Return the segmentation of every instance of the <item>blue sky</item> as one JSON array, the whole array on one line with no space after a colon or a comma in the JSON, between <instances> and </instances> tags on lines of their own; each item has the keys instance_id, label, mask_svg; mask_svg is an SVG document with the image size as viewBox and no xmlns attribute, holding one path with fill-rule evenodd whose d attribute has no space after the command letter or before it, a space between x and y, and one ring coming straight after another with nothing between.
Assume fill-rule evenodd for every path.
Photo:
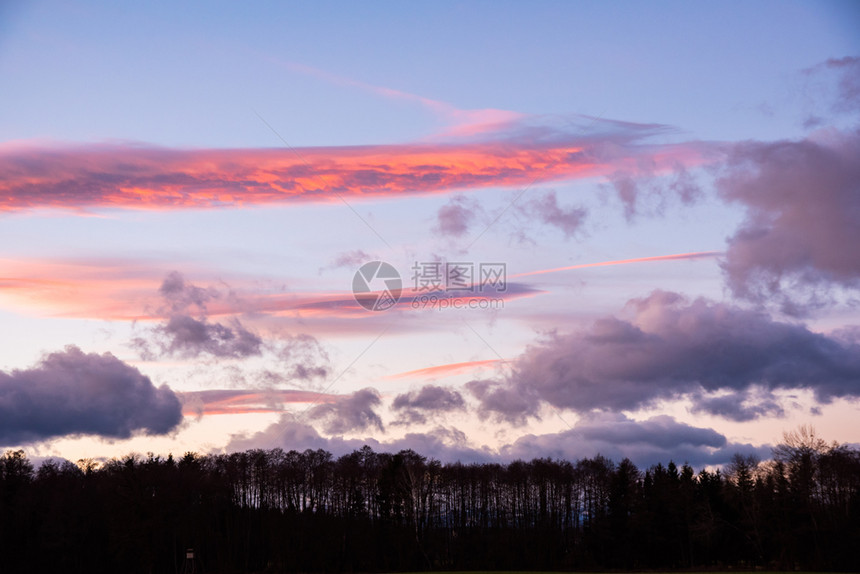
<instances>
[{"instance_id":1,"label":"blue sky","mask_svg":"<svg viewBox=\"0 0 860 574\"><path fill-rule=\"evenodd\" d=\"M594 449L656 463L653 445L673 445L701 464L718 464L734 449L763 453L782 431L810 421L832 440L860 442L846 421L856 415L860 384L856 300L860 271L850 243L858 234L856 159L860 11L853 2L373 3L147 4L31 2L10 4L0 12L0 170L0 318L0 394L30 397L35 414L0 426L0 445L76 459L148 450L230 449L256 445L347 449L369 440L380 448L412 447L440 457L589 456ZM388 260L410 285L415 262L505 262L508 275L602 262L623 263L511 278L512 289L498 309L408 309L408 296L390 312L368 313L350 302L353 275L363 261ZM91 405L95 394L116 407L136 370L167 394L144 406L152 416L114 427L89 424L108 416ZM654 444L620 445L609 439L618 427L640 426ZM613 324L645 337L631 348L595 336ZM62 357L93 376L69 378L53 367ZM725 444L694 443L701 427L715 430ZM640 352L660 359L654 366L625 361ZM65 411L58 397L67 391L81 398ZM618 369L608 369L591 358L616 356ZM89 384L104 372L107 388ZM805 357L790 370L789 357Z\"/></svg>"}]
</instances>

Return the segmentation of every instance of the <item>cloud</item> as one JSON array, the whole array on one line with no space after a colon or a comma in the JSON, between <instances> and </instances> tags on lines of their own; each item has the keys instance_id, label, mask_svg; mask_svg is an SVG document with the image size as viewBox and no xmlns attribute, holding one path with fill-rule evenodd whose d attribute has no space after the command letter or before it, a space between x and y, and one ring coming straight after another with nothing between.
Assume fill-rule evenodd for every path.
<instances>
[{"instance_id":1,"label":"cloud","mask_svg":"<svg viewBox=\"0 0 860 574\"><path fill-rule=\"evenodd\" d=\"M223 357L240 358L261 355L262 339L244 328L239 321L234 319L229 326L218 323L211 323L205 318L198 319L185 315L174 315L165 324L156 328L156 333L164 338L162 349L163 354L192 358L205 354L215 357Z\"/></svg>"},{"instance_id":2,"label":"cloud","mask_svg":"<svg viewBox=\"0 0 860 574\"><path fill-rule=\"evenodd\" d=\"M182 311L191 306L197 306L198 308L205 309L206 303L211 300L219 296L218 291L212 288L203 288L187 283L184 278L179 272L174 270L168 273L158 290L159 293L169 305L172 311Z\"/></svg>"},{"instance_id":3,"label":"cloud","mask_svg":"<svg viewBox=\"0 0 860 574\"><path fill-rule=\"evenodd\" d=\"M314 379L324 379L330 374L329 357L327 352L316 338L307 334L301 334L282 338L272 345L281 368L291 380L308 381Z\"/></svg>"},{"instance_id":4,"label":"cloud","mask_svg":"<svg viewBox=\"0 0 860 574\"><path fill-rule=\"evenodd\" d=\"M705 413L723 417L738 422L744 422L756 419L760 417L782 417L785 413L784 408L772 394L765 391L757 393L753 391L736 391L729 394L717 395L696 394L693 398L692 413Z\"/></svg>"},{"instance_id":5,"label":"cloud","mask_svg":"<svg viewBox=\"0 0 860 574\"><path fill-rule=\"evenodd\" d=\"M135 320L144 318L140 302L150 296L163 277L163 270L155 271L149 264L127 259L97 258L41 259L15 259L5 258L0 261L3 271L0 281L0 293L5 301L11 300L16 311L33 313L42 316L49 314L60 317L97 318L113 320Z\"/></svg>"},{"instance_id":6,"label":"cloud","mask_svg":"<svg viewBox=\"0 0 860 574\"><path fill-rule=\"evenodd\" d=\"M832 111L838 113L852 113L860 111L860 57L847 56L842 58L832 58L804 70L803 73L808 80L817 80L825 85L821 86L812 84L806 86L807 90L811 90L815 93L809 95L815 99L827 102ZM814 124L821 122L821 118L813 117L808 118L807 122Z\"/></svg>"},{"instance_id":7,"label":"cloud","mask_svg":"<svg viewBox=\"0 0 860 574\"><path fill-rule=\"evenodd\" d=\"M328 267L329 269L344 268L352 268L356 269L365 263L369 261L377 260L378 258L363 251L363 250L358 249L355 250L339 253Z\"/></svg>"},{"instance_id":8,"label":"cloud","mask_svg":"<svg viewBox=\"0 0 860 574\"><path fill-rule=\"evenodd\" d=\"M215 288L202 288L187 282L178 271L170 271L158 289L164 303L158 310L158 315L167 315L167 319L149 332L149 339L140 336L133 340L132 346L137 349L143 358L151 360L157 356L177 356L185 358L194 358L205 355L221 358L242 358L262 355L263 339L245 328L237 318L230 319L227 324L209 321L207 317L207 303L222 296ZM196 307L196 318L191 315ZM153 345L157 347L157 351L153 351Z\"/></svg>"},{"instance_id":9,"label":"cloud","mask_svg":"<svg viewBox=\"0 0 860 574\"><path fill-rule=\"evenodd\" d=\"M621 260L614 260L599 262L580 264L555 268L545 269L519 273L508 276L510 278L515 278L588 268L621 265L639 263L658 262L680 260L690 260L714 258L723 255L723 252L709 251L646 257Z\"/></svg>"},{"instance_id":10,"label":"cloud","mask_svg":"<svg viewBox=\"0 0 860 574\"><path fill-rule=\"evenodd\" d=\"M305 382L328 377L330 370L328 354L316 338L307 334L283 334L266 340L244 326L238 317L234 316L220 322L211 321L208 316L212 311L208 306L213 302L222 302L217 313L236 315L247 309L252 310L261 318L268 313L254 301L244 301L231 291L225 293L212 287L202 288L187 282L180 273L173 271L167 275L158 291L162 298L162 303L155 311L155 316L164 318L158 324L132 340L131 344L146 361L162 356L176 356L184 358L210 357L241 359L266 355L275 369L258 372L256 378L272 385L288 382ZM244 379L243 373L237 373L235 378Z\"/></svg>"},{"instance_id":11,"label":"cloud","mask_svg":"<svg viewBox=\"0 0 860 574\"><path fill-rule=\"evenodd\" d=\"M333 448L333 441L323 436L311 425L304 421L297 420L296 416L290 412L282 415L279 421L270 425L266 428L251 435L239 434L233 435L225 450L229 452L242 451L259 448L268 449L279 447L289 450L323 449L336 454L345 454L362 446L361 441L350 443L346 450L341 452Z\"/></svg>"},{"instance_id":12,"label":"cloud","mask_svg":"<svg viewBox=\"0 0 860 574\"><path fill-rule=\"evenodd\" d=\"M381 451L397 452L411 449L423 456L446 462L454 462L458 461L479 463L494 462L498 460L498 453L486 447L478 447L470 443L466 434L457 428L440 426L427 433L408 433L403 437L386 442L378 443L374 448Z\"/></svg>"},{"instance_id":13,"label":"cloud","mask_svg":"<svg viewBox=\"0 0 860 574\"><path fill-rule=\"evenodd\" d=\"M691 302L676 293L656 291L647 298L630 300L627 307L633 316L629 321L610 316L597 319L589 328L563 335L555 334L529 348L514 362L513 373L504 379L474 380L466 388L480 403L480 415L518 423L539 415L542 403L579 412L638 410L663 400L690 399L698 409L741 421L752 415L779 412L768 393L783 389L811 389L818 401L826 403L837 397L860 397L860 346L813 332L802 325L774 321L764 313L699 298ZM739 393L742 399L713 399L717 393ZM758 409L745 404L754 389L758 395Z\"/></svg>"},{"instance_id":14,"label":"cloud","mask_svg":"<svg viewBox=\"0 0 860 574\"><path fill-rule=\"evenodd\" d=\"M609 178L610 182L623 206L624 214L628 221L632 220L637 213L637 205L640 193L639 183L636 178L625 172L616 172Z\"/></svg>"},{"instance_id":15,"label":"cloud","mask_svg":"<svg viewBox=\"0 0 860 574\"><path fill-rule=\"evenodd\" d=\"M860 284L860 251L854 247L860 244L860 141L860 132L829 134L828 139L739 144L732 149L724 174L717 181L718 192L727 201L742 204L746 209L746 219L729 241L724 268L728 284L734 295L761 302L776 298L785 312L799 313L821 301L817 289L837 286L856 289Z\"/></svg>"},{"instance_id":16,"label":"cloud","mask_svg":"<svg viewBox=\"0 0 860 574\"><path fill-rule=\"evenodd\" d=\"M184 414L200 416L219 414L236 414L282 412L285 404L302 403L315 403L331 402L337 400L340 396L303 390L290 389L286 390L266 388L256 389L215 389L199 391L181 392L176 393L182 403Z\"/></svg>"},{"instance_id":17,"label":"cloud","mask_svg":"<svg viewBox=\"0 0 860 574\"><path fill-rule=\"evenodd\" d=\"M466 406L464 399L458 391L435 385L425 385L421 389L396 396L392 404L392 410L399 412L399 418L396 424L423 424L427 422L428 418L438 414L465 410Z\"/></svg>"},{"instance_id":18,"label":"cloud","mask_svg":"<svg viewBox=\"0 0 860 574\"><path fill-rule=\"evenodd\" d=\"M56 208L77 211L93 208L111 208L156 210L229 207L301 202L329 202L340 197L394 196L494 187L521 187L539 181L571 180L610 174L620 170L636 173L638 165L648 165L651 171L702 162L710 147L699 143L669 145L648 143L649 138L666 133L665 126L641 125L592 119L587 126L536 125L532 118L499 123L491 131L481 130L479 140L438 143L286 149L172 149L139 144L41 146L8 142L0 151L0 211Z\"/></svg>"},{"instance_id":19,"label":"cloud","mask_svg":"<svg viewBox=\"0 0 860 574\"><path fill-rule=\"evenodd\" d=\"M524 424L529 417L538 417L541 397L529 392L524 392L525 388L518 385L505 384L495 380L474 380L466 383L465 388L480 402L479 415L483 421L492 415L501 420L514 424Z\"/></svg>"},{"instance_id":20,"label":"cloud","mask_svg":"<svg viewBox=\"0 0 860 574\"><path fill-rule=\"evenodd\" d=\"M502 362L500 359L487 359L438 365L400 373L388 376L389 379L406 378L432 378L449 376L497 365Z\"/></svg>"},{"instance_id":21,"label":"cloud","mask_svg":"<svg viewBox=\"0 0 860 574\"><path fill-rule=\"evenodd\" d=\"M262 354L278 353L279 339L287 345L290 338L298 335L285 329L284 317L293 317L315 334L331 333L341 335L345 332L378 334L380 314L368 312L357 303L351 291L318 291L296 292L264 278L236 276L224 281L214 282L213 272L197 271L209 278L205 286L200 281L197 286L179 273L186 288L202 289L205 295L195 298L173 295L167 299L158 289L173 276L149 262L106 258L48 260L0 259L3 274L0 278L0 306L31 315L132 322L135 328L133 348L149 361L163 354L162 343L169 348L170 340L167 336L156 337L153 328L166 325L172 315L184 315L209 324L216 323L235 331L232 318L238 319L245 330L263 339ZM439 305L479 308L486 308L489 300L508 301L539 295L545 291L509 280L503 293L493 285L480 286L478 264L474 269L476 284L473 292L461 291L435 293ZM408 268L400 270L405 286L400 302L391 312L411 312L412 316L391 328L404 331L427 328L427 321L418 321L420 314L430 308L422 300L428 291L411 289L412 273ZM317 365L327 368L325 356L315 359ZM441 284L444 289L444 263L441 264Z\"/></svg>"},{"instance_id":22,"label":"cloud","mask_svg":"<svg viewBox=\"0 0 860 574\"><path fill-rule=\"evenodd\" d=\"M617 462L628 457L641 468L673 460L679 464L685 462L697 466L727 464L734 453L753 454L766 459L770 454L770 447L730 442L725 436L710 428L697 427L679 422L667 415L656 416L642 421L633 420L622 414L603 413L584 418L569 430L539 435L528 434L520 437L512 443L499 449L502 456L509 459L520 458L528 460L537 457L548 457L575 460L600 454Z\"/></svg>"},{"instance_id":23,"label":"cloud","mask_svg":"<svg viewBox=\"0 0 860 574\"><path fill-rule=\"evenodd\" d=\"M446 462L493 462L498 460L498 453L486 447L476 447L470 444L465 433L453 427L437 427L427 433L407 433L405 436L384 441L371 437L361 439L345 438L341 436L329 437L322 436L313 426L296 419L291 415L284 415L281 420L265 429L250 436L234 435L225 450L229 452L260 448L267 449L277 447L289 450L323 449L337 456L350 453L367 445L377 452L396 452L411 449L423 456Z\"/></svg>"},{"instance_id":24,"label":"cloud","mask_svg":"<svg viewBox=\"0 0 860 574\"><path fill-rule=\"evenodd\" d=\"M369 313L358 304L350 291L318 292L288 292L282 284L251 277L231 277L226 281L214 282L214 272L204 270L194 271L210 279L194 284L177 271L186 290L190 285L193 296L180 295L169 289L170 299L158 291L163 284L179 284L173 272L166 274L151 262L105 258L82 258L52 260L0 259L4 274L0 279L0 300L16 312L36 315L133 322L135 331L132 346L144 359L151 360L162 355L161 342L169 346L169 340L154 336L153 328L166 324L171 316L177 313L210 323L217 321L231 329L230 318L238 318L245 329L263 339L262 354L278 354L279 340L286 346L295 334L284 331L284 316L294 317L315 334L379 333L379 313ZM485 308L495 301L516 301L540 295L546 292L517 278L605 266L710 259L722 256L720 252L699 252L590 263L515 273L508 267L506 290L502 292L489 284L481 291L479 282L473 293L458 291L434 293L438 308ZM402 318L391 328L402 331L427 329L427 321L418 321L430 307L427 303L428 290L412 290L416 283L414 270L401 269L405 287L400 302L389 312L400 313ZM435 259L431 264L439 264L439 281L444 289L445 261ZM329 368L328 359L321 354L312 363L318 367ZM294 366L279 364L278 369L292 371ZM479 265L474 265L475 280L479 280Z\"/></svg>"},{"instance_id":25,"label":"cloud","mask_svg":"<svg viewBox=\"0 0 860 574\"><path fill-rule=\"evenodd\" d=\"M451 198L446 204L439 208L436 218L436 223L434 230L441 235L452 237L462 237L468 233L470 226L476 217L476 213L480 208L474 200L471 200L462 195L458 195Z\"/></svg>"},{"instance_id":26,"label":"cloud","mask_svg":"<svg viewBox=\"0 0 860 574\"><path fill-rule=\"evenodd\" d=\"M440 136L468 137L495 130L524 117L523 114L506 110L494 109L459 109L448 103L388 87L375 85L334 74L328 71L290 61L278 61L279 64L291 70L325 80L334 84L350 86L390 99L416 103L452 123Z\"/></svg>"},{"instance_id":27,"label":"cloud","mask_svg":"<svg viewBox=\"0 0 860 574\"><path fill-rule=\"evenodd\" d=\"M566 239L575 236L580 230L585 221L588 211L582 207L571 207L565 208L560 206L555 192L549 191L539 197L533 198L517 208L521 213L536 218L543 223L556 228L563 232Z\"/></svg>"},{"instance_id":28,"label":"cloud","mask_svg":"<svg viewBox=\"0 0 860 574\"><path fill-rule=\"evenodd\" d=\"M656 167L645 162L632 170L618 170L608 176L609 183L603 187L613 190L622 204L624 215L628 222L632 222L636 216L645 213L651 215L661 214L669 200L676 197L685 205L693 204L705 194L696 179L682 162L675 162L668 169L664 168L662 173ZM721 150L721 146L715 144L712 151L714 160L723 157L716 150Z\"/></svg>"},{"instance_id":29,"label":"cloud","mask_svg":"<svg viewBox=\"0 0 860 574\"><path fill-rule=\"evenodd\" d=\"M334 434L342 434L357 431L362 431L371 426L383 432L384 430L382 419L373 409L381 404L381 400L377 390L370 388L365 388L326 404L320 404L309 411L308 416L313 420L323 421L325 433Z\"/></svg>"},{"instance_id":30,"label":"cloud","mask_svg":"<svg viewBox=\"0 0 860 574\"><path fill-rule=\"evenodd\" d=\"M440 285L436 285L434 289L414 288L404 289L398 302L391 310L412 310L417 311L438 308L469 308L469 304L475 308L487 301L507 301L538 295L545 292L523 283L505 282L504 290L489 283L482 288L476 276L474 283L469 283L471 289L456 290L452 289L445 290L445 263L441 267ZM295 303L289 307L299 310L323 312L332 314L357 315L370 318L379 315L370 313L357 303L353 295L344 293L328 296L310 297L303 301ZM472 269L477 277L478 269Z\"/></svg>"},{"instance_id":31,"label":"cloud","mask_svg":"<svg viewBox=\"0 0 860 574\"><path fill-rule=\"evenodd\" d=\"M704 195L704 192L694 177L683 165L679 164L674 167L674 175L673 179L668 185L669 190L681 199L682 203L688 205L694 203Z\"/></svg>"},{"instance_id":32,"label":"cloud","mask_svg":"<svg viewBox=\"0 0 860 574\"><path fill-rule=\"evenodd\" d=\"M762 459L770 457L771 446L734 442L713 429L693 426L663 415L637 421L620 414L603 413L585 417L570 429L553 433L524 435L496 449L472 444L464 432L454 427L437 427L426 433L408 433L402 437L382 441L372 437L348 439L339 436L325 437L309 424L295 419L292 415L284 415L278 422L251 436L234 436L227 451L280 447L287 450L324 449L337 456L349 453L366 445L378 452L396 452L409 448L424 456L446 462L508 462L518 459L553 458L573 461L603 455L617 462L626 457L643 467L672 460L679 464L686 462L698 466L727 464L734 454L755 455Z\"/></svg>"},{"instance_id":33,"label":"cloud","mask_svg":"<svg viewBox=\"0 0 860 574\"><path fill-rule=\"evenodd\" d=\"M840 75L839 80L837 96L834 106L837 111L842 111L851 112L860 110L860 57L852 57L848 56L838 59L829 59L824 63L828 69L837 71Z\"/></svg>"},{"instance_id":34,"label":"cloud","mask_svg":"<svg viewBox=\"0 0 860 574\"><path fill-rule=\"evenodd\" d=\"M175 393L164 385L156 388L148 377L110 354L86 354L76 347L70 346L64 350L47 355L33 368L8 373L0 371L0 444L13 445L71 435L94 435L110 438L127 438L139 432L147 434L165 434L174 429L182 420L181 404Z\"/></svg>"}]
</instances>

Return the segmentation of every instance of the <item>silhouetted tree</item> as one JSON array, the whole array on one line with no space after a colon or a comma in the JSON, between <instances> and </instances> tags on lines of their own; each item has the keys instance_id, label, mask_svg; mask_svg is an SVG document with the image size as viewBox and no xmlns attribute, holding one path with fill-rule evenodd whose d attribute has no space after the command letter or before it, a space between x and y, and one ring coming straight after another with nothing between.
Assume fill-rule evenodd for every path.
<instances>
[{"instance_id":1,"label":"silhouetted tree","mask_svg":"<svg viewBox=\"0 0 860 574\"><path fill-rule=\"evenodd\" d=\"M45 461L36 472L22 451L8 451L0 459L0 541L4 572L44 571L71 572L180 572L185 548L194 548L198 561L208 572L358 572L445 569L510 569L533 570L590 569L756 568L858 570L856 543L860 535L860 452L846 445L826 445L807 426L786 435L769 462L737 454L723 472L667 462L640 471L628 458L616 463L600 455L573 462L548 459L481 464L441 463L410 450L378 454L367 446L336 459L324 450L287 451L278 449L207 455L186 452L181 458L131 455L99 464L93 461Z\"/></svg>"}]
</instances>

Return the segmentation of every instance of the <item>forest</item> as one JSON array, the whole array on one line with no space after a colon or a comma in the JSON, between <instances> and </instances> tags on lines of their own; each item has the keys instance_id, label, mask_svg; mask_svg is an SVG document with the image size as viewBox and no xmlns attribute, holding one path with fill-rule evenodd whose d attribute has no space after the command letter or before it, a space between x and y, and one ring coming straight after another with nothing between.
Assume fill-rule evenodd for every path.
<instances>
[{"instance_id":1,"label":"forest","mask_svg":"<svg viewBox=\"0 0 860 574\"><path fill-rule=\"evenodd\" d=\"M627 459L615 462L599 455L577 461L539 459L498 464L441 463L414 452L378 453L367 447L339 457L323 450L289 451L279 449L183 456L131 455L103 462L47 460L36 469L22 451L7 451L0 459L0 545L3 572L184 572L187 548L194 548L196 572L382 572L448 570L810 570L857 571L860 567L860 451L847 445L826 444L805 428L787 433L767 462L738 454L723 469L698 470L669 461L642 470Z\"/></svg>"}]
</instances>

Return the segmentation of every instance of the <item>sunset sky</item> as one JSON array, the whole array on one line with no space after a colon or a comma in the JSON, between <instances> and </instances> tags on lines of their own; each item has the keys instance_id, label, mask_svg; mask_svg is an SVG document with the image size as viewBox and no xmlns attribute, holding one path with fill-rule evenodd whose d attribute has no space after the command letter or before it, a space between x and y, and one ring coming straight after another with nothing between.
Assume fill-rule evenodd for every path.
<instances>
[{"instance_id":1,"label":"sunset sky","mask_svg":"<svg viewBox=\"0 0 860 574\"><path fill-rule=\"evenodd\" d=\"M699 466L725 464L735 451L767 458L784 431L811 423L826 440L860 444L860 78L860 5L854 2L602 2L148 3L14 1L0 6L0 450L21 447L32 457L99 458L139 453L227 452L245 448L326 449L338 455L366 444L385 452L409 448L436 459L474 461L605 455L646 465L671 459ZM361 266L371 261L387 262L401 278L400 299L388 310L366 310L354 296ZM373 302L385 283L368 275Z\"/></svg>"}]
</instances>

